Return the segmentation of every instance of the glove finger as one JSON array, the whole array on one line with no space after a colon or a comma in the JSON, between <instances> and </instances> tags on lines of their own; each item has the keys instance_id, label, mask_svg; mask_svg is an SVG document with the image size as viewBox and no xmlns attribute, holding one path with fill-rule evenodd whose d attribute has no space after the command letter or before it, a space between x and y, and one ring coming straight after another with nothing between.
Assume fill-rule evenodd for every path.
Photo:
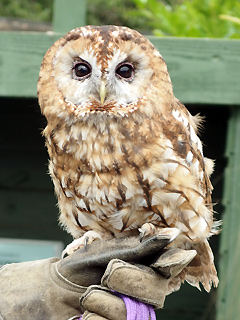
<instances>
[{"instance_id":1,"label":"glove finger","mask_svg":"<svg viewBox=\"0 0 240 320\"><path fill-rule=\"evenodd\" d=\"M162 308L164 303L165 297L168 291L168 284L169 280L164 278L152 269L145 266L139 266L130 264L125 262L118 259L114 259L109 263L107 268L102 278L102 285L128 296L135 298L140 301L154 306L158 308Z\"/></svg>"},{"instance_id":2,"label":"glove finger","mask_svg":"<svg viewBox=\"0 0 240 320\"><path fill-rule=\"evenodd\" d=\"M159 272L166 278L171 278L175 277L193 260L197 253L197 251L195 250L184 250L175 248L173 249L164 249L162 254L157 258L155 262L154 262L149 266L151 267Z\"/></svg>"},{"instance_id":3,"label":"glove finger","mask_svg":"<svg viewBox=\"0 0 240 320\"><path fill-rule=\"evenodd\" d=\"M90 286L85 293L81 296L80 302L84 309L93 314L97 314L96 315L101 318L97 318L96 319L123 320L126 320L127 314L125 304L123 300L117 296L113 294L107 289L100 286ZM90 320L94 319L96 318L92 318Z\"/></svg>"}]
</instances>

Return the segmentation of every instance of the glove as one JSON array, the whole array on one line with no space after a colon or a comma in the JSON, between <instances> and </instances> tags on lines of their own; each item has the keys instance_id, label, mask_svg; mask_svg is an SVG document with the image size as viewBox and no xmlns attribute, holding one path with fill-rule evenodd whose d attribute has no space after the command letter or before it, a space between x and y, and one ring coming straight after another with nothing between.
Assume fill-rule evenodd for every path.
<instances>
[{"instance_id":1,"label":"glove","mask_svg":"<svg viewBox=\"0 0 240 320\"><path fill-rule=\"evenodd\" d=\"M0 319L9 320L28 320L32 319L41 320L50 319L55 320L65 320L80 314L83 312L84 303L79 306L79 298L87 289L91 285L99 285L103 274L109 262L113 259L121 259L125 261L138 263L144 260L148 263L152 263L152 256L173 240L173 233L169 235L165 234L152 237L140 243L138 238L130 238L123 240L114 239L106 241L96 241L91 244L86 251L83 249L79 250L63 260L57 258L7 265L0 269ZM155 273L150 269L139 269L146 281L142 288L141 298L155 305L162 305L163 302L159 302L159 292L163 288L156 286L148 287L148 281L146 275L148 271L158 279L160 279L159 273ZM103 277L108 283L111 283L112 275L111 269L107 269L108 275ZM129 272L129 278L133 277L131 264L125 271ZM134 292L126 290L124 293L134 294ZM114 261L110 266L116 265ZM89 301L87 297L84 302Z\"/></svg>"},{"instance_id":2,"label":"glove","mask_svg":"<svg viewBox=\"0 0 240 320\"><path fill-rule=\"evenodd\" d=\"M153 310L147 306L151 305L157 308L162 308L166 296L169 292L168 284L175 277L190 263L197 253L195 250L167 249L162 249L160 254L146 257L152 269L144 265L132 264L116 259L111 260L102 278L101 282L102 286L90 286L82 296L80 300L81 305L87 310L83 315L82 320L104 320L108 319L112 320L139 319L155 319L155 315ZM113 290L136 299L135 301L121 295L113 293ZM138 301L145 303L141 305Z\"/></svg>"},{"instance_id":3,"label":"glove","mask_svg":"<svg viewBox=\"0 0 240 320\"><path fill-rule=\"evenodd\" d=\"M86 311L85 311L81 320L104 320L149 319L155 319L152 313L152 309L147 308L146 305L139 305L138 300L148 305L151 305L157 308L162 308L166 296L169 292L168 285L172 278L178 275L192 260L196 254L195 250L168 249L164 250L163 254L150 265L158 271L157 272L150 268L143 265L134 265L117 259L111 260L102 278L102 286L91 285L82 296L80 302ZM112 293L113 290L137 299L137 301L128 301L128 304L122 300L127 297L119 298L119 294ZM159 274L159 272L165 275Z\"/></svg>"}]
</instances>

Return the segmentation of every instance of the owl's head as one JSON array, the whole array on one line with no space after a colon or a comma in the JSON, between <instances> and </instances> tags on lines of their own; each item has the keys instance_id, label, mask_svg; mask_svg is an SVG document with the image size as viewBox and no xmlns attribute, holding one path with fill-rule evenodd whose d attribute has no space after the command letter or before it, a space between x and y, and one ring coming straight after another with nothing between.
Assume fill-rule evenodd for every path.
<instances>
[{"instance_id":1,"label":"owl's head","mask_svg":"<svg viewBox=\"0 0 240 320\"><path fill-rule=\"evenodd\" d=\"M133 112L144 105L147 99L155 100L155 95L159 103L168 95L172 95L172 86L165 62L160 54L150 41L136 31L126 27L110 26L87 26L72 30L63 37L56 41L46 54L42 63L38 86L39 102L43 112L47 116L53 112L58 112L60 118L68 113L80 118L87 114L100 113L117 116L123 116Z\"/></svg>"}]
</instances>

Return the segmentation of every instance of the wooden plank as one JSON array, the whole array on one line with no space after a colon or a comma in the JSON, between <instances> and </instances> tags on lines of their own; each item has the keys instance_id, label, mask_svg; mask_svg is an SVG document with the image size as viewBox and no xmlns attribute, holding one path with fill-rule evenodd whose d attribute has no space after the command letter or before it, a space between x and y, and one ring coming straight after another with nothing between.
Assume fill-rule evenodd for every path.
<instances>
[{"instance_id":1,"label":"wooden plank","mask_svg":"<svg viewBox=\"0 0 240 320\"><path fill-rule=\"evenodd\" d=\"M185 103L217 104L222 105L226 104L235 105L240 105L240 41L236 40L210 39L164 38L148 37L160 51L167 62L170 74L173 82L175 95ZM23 97L35 97L39 70L42 59L46 51L61 35L55 34L4 32L0 32L0 96Z\"/></svg>"},{"instance_id":2,"label":"wooden plank","mask_svg":"<svg viewBox=\"0 0 240 320\"><path fill-rule=\"evenodd\" d=\"M2 32L0 35L0 96L17 97L35 97L37 93L37 83L41 62L46 51L61 35L50 35L39 33L9 32Z\"/></svg>"},{"instance_id":3,"label":"wooden plank","mask_svg":"<svg viewBox=\"0 0 240 320\"><path fill-rule=\"evenodd\" d=\"M54 2L53 19L53 30L56 32L67 33L68 31L77 27L84 26L86 23L86 1L84 0L55 0Z\"/></svg>"},{"instance_id":4,"label":"wooden plank","mask_svg":"<svg viewBox=\"0 0 240 320\"><path fill-rule=\"evenodd\" d=\"M240 186L239 182L240 178L240 167L239 163L240 155L240 146L239 142L240 132L240 109L235 107L232 111L228 126L227 144L226 155L228 159L228 164L225 171L224 188L224 201L225 209L223 219L223 231L221 236L220 259L220 283L218 293L217 316L217 320L223 320L228 319L235 320L239 320L240 308L239 300L240 294L240 252L239 248L240 240L240 234L239 230L240 220L240 211L239 202Z\"/></svg>"},{"instance_id":5,"label":"wooden plank","mask_svg":"<svg viewBox=\"0 0 240 320\"><path fill-rule=\"evenodd\" d=\"M175 96L185 103L221 104L240 104L240 40L233 41L220 39L182 38L161 39L154 37L148 37L158 49L167 63L170 75L172 79L174 88Z\"/></svg>"}]
</instances>

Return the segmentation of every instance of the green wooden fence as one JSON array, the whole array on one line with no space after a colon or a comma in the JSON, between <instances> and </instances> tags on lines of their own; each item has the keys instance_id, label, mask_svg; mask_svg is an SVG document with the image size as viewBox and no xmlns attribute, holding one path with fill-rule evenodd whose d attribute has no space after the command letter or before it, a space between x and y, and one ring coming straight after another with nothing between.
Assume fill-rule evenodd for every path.
<instances>
[{"instance_id":1,"label":"green wooden fence","mask_svg":"<svg viewBox=\"0 0 240 320\"><path fill-rule=\"evenodd\" d=\"M158 312L159 319L197 319L238 320L240 312L240 252L239 248L240 240L240 112L240 40L212 39L166 38L148 37L159 50L165 59L173 82L175 95L186 104L196 104L211 108L216 120L224 107L229 114L225 154L228 160L224 177L224 204L223 229L219 256L220 284L216 303L217 309L216 315L214 318L207 313L202 313L198 310L207 306L210 295L193 291L186 284L179 292L167 298L166 309ZM4 116L1 121L1 126L4 131L8 130L12 133L17 126L19 121L24 121L24 115L17 112L17 106L36 97L36 89L39 70L42 59L47 49L62 35L71 29L85 24L86 10L86 0L54 0L53 32L46 33L20 32L0 32L0 111ZM2 176L5 177L5 167L11 162L12 173L20 163L15 162L11 153L6 155L6 161L1 157ZM36 169L31 168L34 182L28 184L29 192L33 192L35 184L42 186ZM0 191L4 204L11 182L3 183L0 176ZM11 112L7 113L6 107L10 100L14 106L13 110L18 117L11 120ZM1 215L10 217L11 208L0 204ZM27 206L36 212L36 217L40 213L34 204L35 200L22 206ZM3 143L6 151L12 142L4 138ZM215 136L216 146L224 144L223 140ZM20 144L24 144L21 134L16 139ZM6 236L7 232L0 228L0 236ZM20 198L23 194L19 192L13 195ZM14 148L18 151L18 143L14 142ZM48 196L45 196L47 212ZM26 136L29 128L24 128ZM21 229L21 217L18 223ZM10 227L10 223L6 223L6 228ZM15 128L11 128L11 124L15 124ZM27 161L24 157L21 161ZM34 150L32 144L30 149ZM214 130L211 135L215 134Z\"/></svg>"}]
</instances>

